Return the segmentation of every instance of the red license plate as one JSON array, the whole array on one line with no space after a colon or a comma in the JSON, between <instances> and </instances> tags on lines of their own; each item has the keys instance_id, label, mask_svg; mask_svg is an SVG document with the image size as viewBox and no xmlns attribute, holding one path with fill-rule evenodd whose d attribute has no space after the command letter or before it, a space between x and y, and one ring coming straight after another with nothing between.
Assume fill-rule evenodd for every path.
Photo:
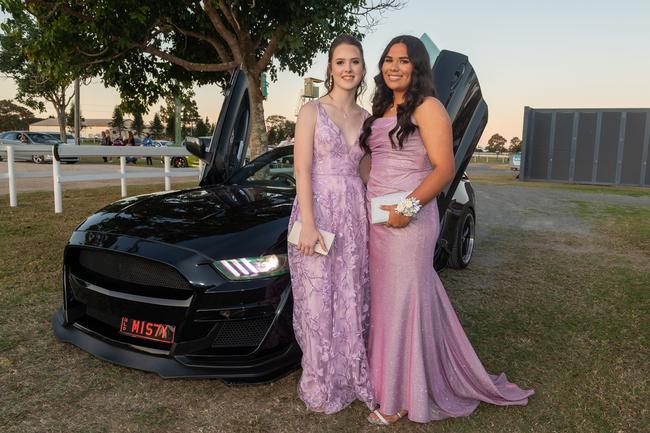
<instances>
[{"instance_id":1,"label":"red license plate","mask_svg":"<svg viewBox=\"0 0 650 433\"><path fill-rule=\"evenodd\" d=\"M175 325L163 324L134 319L126 317L122 317L121 320L119 333L131 336L138 338L150 340L172 344L174 341Z\"/></svg>"}]
</instances>

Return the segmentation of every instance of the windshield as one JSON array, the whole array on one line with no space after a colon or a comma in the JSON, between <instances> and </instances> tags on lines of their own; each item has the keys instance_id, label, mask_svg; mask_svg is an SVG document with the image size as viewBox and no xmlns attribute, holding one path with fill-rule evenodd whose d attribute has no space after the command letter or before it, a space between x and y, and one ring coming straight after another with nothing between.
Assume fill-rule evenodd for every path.
<instances>
[{"instance_id":1,"label":"windshield","mask_svg":"<svg viewBox=\"0 0 650 433\"><path fill-rule=\"evenodd\" d=\"M247 186L259 186L289 189L295 189L294 161L293 160L293 146L286 146L288 147L273 150L262 155L240 169L229 179L228 183L233 184Z\"/></svg>"},{"instance_id":2,"label":"windshield","mask_svg":"<svg viewBox=\"0 0 650 433\"><path fill-rule=\"evenodd\" d=\"M53 144L60 143L60 140L56 139L52 135L40 133L32 133L28 134L32 141L37 144Z\"/></svg>"}]
</instances>

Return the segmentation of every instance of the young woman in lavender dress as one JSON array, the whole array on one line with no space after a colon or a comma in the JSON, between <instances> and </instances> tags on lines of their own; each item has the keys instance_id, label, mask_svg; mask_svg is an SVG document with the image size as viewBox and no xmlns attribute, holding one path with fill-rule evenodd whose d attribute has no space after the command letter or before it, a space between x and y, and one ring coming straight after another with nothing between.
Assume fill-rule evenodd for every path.
<instances>
[{"instance_id":1,"label":"young woman in lavender dress","mask_svg":"<svg viewBox=\"0 0 650 433\"><path fill-rule=\"evenodd\" d=\"M294 163L297 185L297 195L289 223L289 231L297 220L302 226L298 246L289 245L289 260L294 302L293 322L296 338L302 350L302 374L298 387L298 394L310 410L330 414L341 410L358 398L373 409L374 405L369 379L366 349L369 307L368 290L367 218L365 204L365 187L359 175L359 165L364 153L357 144L361 126L368 113L356 104L365 73L362 46L353 36L341 35L333 41L329 50L326 87L328 91L325 96L302 107L297 120L295 135ZM315 246L319 241L323 249L327 249L319 229L334 233L335 239L327 255L314 254Z\"/></svg>"},{"instance_id":2,"label":"young woman in lavender dress","mask_svg":"<svg viewBox=\"0 0 650 433\"><path fill-rule=\"evenodd\" d=\"M470 415L481 401L499 405L525 405L533 390L523 390L508 381L505 375L494 376L487 373L467 338L432 264L439 227L439 216L435 198L454 177L451 125L444 106L435 98L428 54L422 42L413 36L399 36L391 41L381 56L373 101L373 113L365 123L360 142L361 148L371 154L371 167L367 189L367 198L403 191L410 192L409 197L397 206L383 206L390 213L387 224L372 224L369 235L371 302L371 324L368 349L372 384L379 409L369 415L368 420L375 424L390 424L407 415L411 421L421 422Z\"/></svg>"}]
</instances>

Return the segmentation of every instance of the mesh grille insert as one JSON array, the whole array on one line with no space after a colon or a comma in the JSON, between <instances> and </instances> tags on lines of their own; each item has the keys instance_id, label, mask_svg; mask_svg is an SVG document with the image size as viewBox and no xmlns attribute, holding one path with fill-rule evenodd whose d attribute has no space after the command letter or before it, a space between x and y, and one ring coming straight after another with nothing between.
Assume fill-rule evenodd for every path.
<instances>
[{"instance_id":1,"label":"mesh grille insert","mask_svg":"<svg viewBox=\"0 0 650 433\"><path fill-rule=\"evenodd\" d=\"M85 250L79 251L79 264L85 269L101 276L115 280L119 280L143 286L162 287L185 290L193 290L190 285L179 273L169 266L141 258L101 251Z\"/></svg>"},{"instance_id":2,"label":"mesh grille insert","mask_svg":"<svg viewBox=\"0 0 650 433\"><path fill-rule=\"evenodd\" d=\"M261 342L273 320L274 316L270 316L256 319L229 321L223 323L216 336L211 347L229 347L252 346L257 346Z\"/></svg>"}]
</instances>

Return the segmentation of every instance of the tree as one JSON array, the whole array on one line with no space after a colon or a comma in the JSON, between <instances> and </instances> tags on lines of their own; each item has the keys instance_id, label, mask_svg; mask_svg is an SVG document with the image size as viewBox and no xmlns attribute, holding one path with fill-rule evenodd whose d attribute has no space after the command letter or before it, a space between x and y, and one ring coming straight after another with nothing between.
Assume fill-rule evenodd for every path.
<instances>
[{"instance_id":1,"label":"tree","mask_svg":"<svg viewBox=\"0 0 650 433\"><path fill-rule=\"evenodd\" d=\"M151 123L149 128L151 133L154 137L160 137L164 131L164 127L161 120L160 115L156 113Z\"/></svg>"},{"instance_id":2,"label":"tree","mask_svg":"<svg viewBox=\"0 0 650 433\"><path fill-rule=\"evenodd\" d=\"M508 149L509 152L514 153L521 152L521 148L522 140L517 137L513 137L510 141L510 146Z\"/></svg>"},{"instance_id":3,"label":"tree","mask_svg":"<svg viewBox=\"0 0 650 433\"><path fill-rule=\"evenodd\" d=\"M508 141L504 137L497 133L496 133L489 139L485 150L489 152L506 152L505 143Z\"/></svg>"},{"instance_id":4,"label":"tree","mask_svg":"<svg viewBox=\"0 0 650 433\"><path fill-rule=\"evenodd\" d=\"M51 103L55 110L62 141L65 141L66 125L66 109L74 95L69 93L68 89L76 77L87 77L92 75L93 67L77 67L68 60L77 54L72 47L59 45L55 48L43 42L47 33L33 15L19 2L2 2L2 9L10 12L10 16L0 26L0 71L12 78L17 87L16 100L31 108L40 112L44 111L46 102Z\"/></svg>"},{"instance_id":5,"label":"tree","mask_svg":"<svg viewBox=\"0 0 650 433\"><path fill-rule=\"evenodd\" d=\"M116 129L117 129L118 133L118 137L122 135L122 131L125 127L125 124L123 116L122 111L119 106L116 106L114 110L113 117L112 116L111 126Z\"/></svg>"},{"instance_id":6,"label":"tree","mask_svg":"<svg viewBox=\"0 0 650 433\"><path fill-rule=\"evenodd\" d=\"M165 123L165 133L166 137L175 140L175 131L176 125L175 114L171 114L167 115L167 119Z\"/></svg>"},{"instance_id":7,"label":"tree","mask_svg":"<svg viewBox=\"0 0 650 433\"><path fill-rule=\"evenodd\" d=\"M30 124L38 120L31 111L26 108L16 104L9 100L0 100L0 131L9 130L28 130Z\"/></svg>"},{"instance_id":8,"label":"tree","mask_svg":"<svg viewBox=\"0 0 650 433\"><path fill-rule=\"evenodd\" d=\"M142 113L138 112L134 112L133 115L132 129L136 130L136 135L141 136L144 129L144 122L143 118Z\"/></svg>"},{"instance_id":9,"label":"tree","mask_svg":"<svg viewBox=\"0 0 650 433\"><path fill-rule=\"evenodd\" d=\"M275 145L286 139L293 137L295 130L295 122L291 121L280 115L272 115L267 117L266 121L269 143Z\"/></svg>"},{"instance_id":10,"label":"tree","mask_svg":"<svg viewBox=\"0 0 650 433\"><path fill-rule=\"evenodd\" d=\"M199 118L196 123L195 125L195 129L194 134L196 137L207 136L209 133L209 125L204 122L203 119Z\"/></svg>"},{"instance_id":11,"label":"tree","mask_svg":"<svg viewBox=\"0 0 650 433\"><path fill-rule=\"evenodd\" d=\"M75 122L74 124L75 114L75 108L74 101L71 105L69 110L66 116L66 126L72 130L74 130ZM84 129L83 121L84 123L85 119L80 113L80 129Z\"/></svg>"},{"instance_id":12,"label":"tree","mask_svg":"<svg viewBox=\"0 0 650 433\"><path fill-rule=\"evenodd\" d=\"M164 2L149 0L88 0L84 1L54 0L27 0L25 6L49 30L39 45L72 47L78 54L74 64L98 65L105 84L119 88L123 98L134 104L151 104L161 95L176 95L186 83L225 85L232 70L240 66L248 80L248 93L251 105L251 147L253 158L266 149L267 139L264 123L263 95L260 86L262 73L267 71L273 81L280 69L303 75L311 65L315 54L326 50L330 41L338 34L347 33L362 37L362 30L375 24L383 12L401 7L403 0L331 0L326 2L319 0L256 1L252 0L190 0L182 2ZM107 20L120 25L106 25ZM17 9L22 2L15 2Z\"/></svg>"}]
</instances>

